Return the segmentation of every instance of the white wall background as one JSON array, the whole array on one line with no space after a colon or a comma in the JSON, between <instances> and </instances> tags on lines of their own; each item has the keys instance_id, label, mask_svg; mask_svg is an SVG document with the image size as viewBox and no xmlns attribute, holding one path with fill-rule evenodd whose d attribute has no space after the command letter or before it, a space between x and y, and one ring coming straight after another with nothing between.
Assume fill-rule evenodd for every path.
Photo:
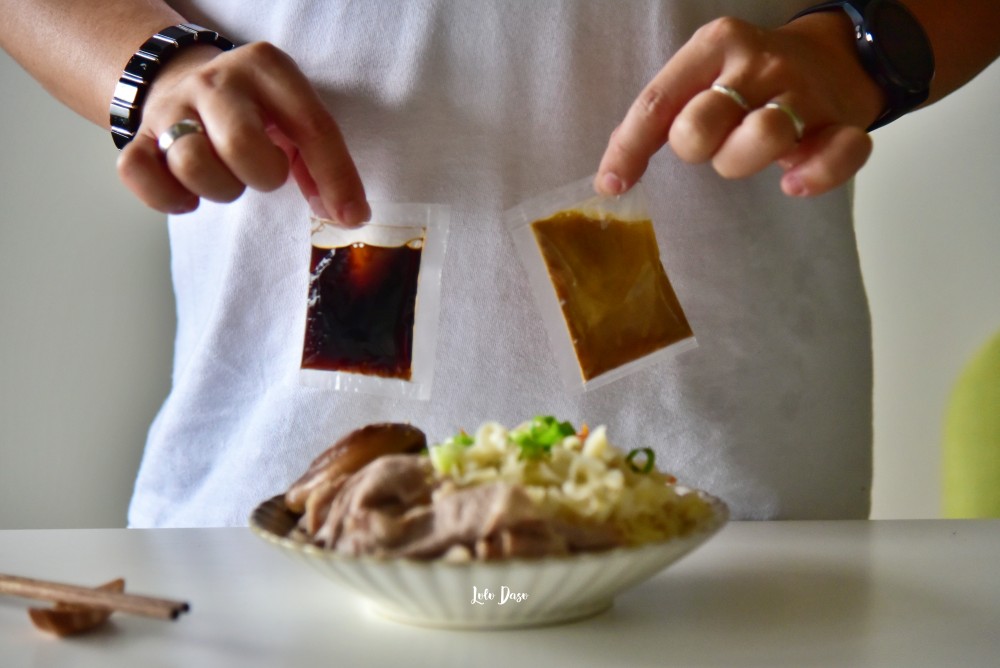
<instances>
[{"instance_id":1,"label":"white wall background","mask_svg":"<svg viewBox=\"0 0 1000 668\"><path fill-rule=\"evenodd\" d=\"M875 362L875 476L872 517L915 518L940 515L940 447L943 413L949 391L963 365L1000 327L1000 126L997 121L1000 104L1000 60L965 87L938 103L874 133L875 153L856 180L856 224L863 269L872 312Z\"/></svg>"},{"instance_id":2,"label":"white wall background","mask_svg":"<svg viewBox=\"0 0 1000 668\"><path fill-rule=\"evenodd\" d=\"M0 529L36 527L124 526L125 511L147 428L168 389L174 320L164 216L145 210L115 179L116 152L108 135L57 104L4 53L0 52L0 237Z\"/></svg>"},{"instance_id":3,"label":"white wall background","mask_svg":"<svg viewBox=\"0 0 1000 668\"><path fill-rule=\"evenodd\" d=\"M0 529L122 526L147 427L168 389L174 320L163 216L145 210L118 184L114 170L115 151L108 136L54 103L7 55L0 52L0 335ZM874 518L938 517L940 420L949 387L964 361L1000 326L1000 174L995 163L1000 154L996 112L1000 105L1000 64L996 64L970 86L948 100L876 133L876 153L857 180L857 229L873 316L876 369Z\"/></svg>"}]
</instances>

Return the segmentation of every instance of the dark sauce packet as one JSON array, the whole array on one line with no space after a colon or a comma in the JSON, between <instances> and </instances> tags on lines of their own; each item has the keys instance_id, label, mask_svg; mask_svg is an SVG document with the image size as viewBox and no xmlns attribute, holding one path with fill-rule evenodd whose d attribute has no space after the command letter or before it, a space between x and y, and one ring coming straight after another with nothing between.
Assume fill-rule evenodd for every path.
<instances>
[{"instance_id":1,"label":"dark sauce packet","mask_svg":"<svg viewBox=\"0 0 1000 668\"><path fill-rule=\"evenodd\" d=\"M424 400L430 399L440 301L441 274L449 216L448 206L423 204L372 203L372 221L358 228L346 228L326 219L312 218L309 282L300 376L302 384L328 389Z\"/></svg>"},{"instance_id":2,"label":"dark sauce packet","mask_svg":"<svg viewBox=\"0 0 1000 668\"><path fill-rule=\"evenodd\" d=\"M659 247L641 183L620 197L601 197L594 194L591 176L523 203L505 213L504 218L524 266L564 384L570 392L582 392L607 384L697 345L695 337L661 261Z\"/></svg>"}]
</instances>

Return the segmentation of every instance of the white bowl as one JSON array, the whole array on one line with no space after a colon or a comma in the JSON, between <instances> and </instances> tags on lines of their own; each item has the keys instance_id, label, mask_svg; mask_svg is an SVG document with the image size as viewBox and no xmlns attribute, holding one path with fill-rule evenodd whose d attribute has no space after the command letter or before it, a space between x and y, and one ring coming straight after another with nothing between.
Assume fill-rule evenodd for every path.
<instances>
[{"instance_id":1,"label":"white bowl","mask_svg":"<svg viewBox=\"0 0 1000 668\"><path fill-rule=\"evenodd\" d=\"M287 537L298 521L279 495L257 506L250 519L250 528L257 535L367 599L378 614L396 621L425 626L465 629L517 628L568 622L595 615L609 608L617 594L649 578L696 548L722 528L728 519L728 510L723 502L702 492L693 491L709 502L713 510L711 517L684 536L647 545L565 557L458 563L347 556Z\"/></svg>"}]
</instances>

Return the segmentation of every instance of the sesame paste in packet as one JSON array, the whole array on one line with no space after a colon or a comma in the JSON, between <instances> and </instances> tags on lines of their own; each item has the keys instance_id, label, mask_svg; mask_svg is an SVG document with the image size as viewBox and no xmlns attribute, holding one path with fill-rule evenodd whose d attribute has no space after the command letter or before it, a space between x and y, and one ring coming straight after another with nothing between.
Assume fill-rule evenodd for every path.
<instances>
[{"instance_id":1,"label":"sesame paste in packet","mask_svg":"<svg viewBox=\"0 0 1000 668\"><path fill-rule=\"evenodd\" d=\"M561 211L546 219L533 222L531 227L557 296L574 348L584 382L682 340L692 337L693 333L660 260L658 245L651 220L619 220L613 217L592 218L579 210Z\"/></svg>"}]
</instances>

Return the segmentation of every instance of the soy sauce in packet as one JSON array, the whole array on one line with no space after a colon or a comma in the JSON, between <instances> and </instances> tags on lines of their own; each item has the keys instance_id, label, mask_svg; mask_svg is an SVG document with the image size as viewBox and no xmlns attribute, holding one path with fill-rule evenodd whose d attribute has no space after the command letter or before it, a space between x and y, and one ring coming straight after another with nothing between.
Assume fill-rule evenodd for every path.
<instances>
[{"instance_id":1,"label":"soy sauce in packet","mask_svg":"<svg viewBox=\"0 0 1000 668\"><path fill-rule=\"evenodd\" d=\"M371 222L357 228L346 228L326 219L312 218L309 289L300 376L301 383L322 388L416 399L430 399L440 299L441 272L450 209L442 205L385 203L373 202Z\"/></svg>"},{"instance_id":2,"label":"soy sauce in packet","mask_svg":"<svg viewBox=\"0 0 1000 668\"><path fill-rule=\"evenodd\" d=\"M621 197L601 197L594 194L591 176L523 203L505 213L504 218L524 266L565 386L572 392L588 391L623 377L696 345L695 337L661 261L658 243L641 183Z\"/></svg>"}]
</instances>

